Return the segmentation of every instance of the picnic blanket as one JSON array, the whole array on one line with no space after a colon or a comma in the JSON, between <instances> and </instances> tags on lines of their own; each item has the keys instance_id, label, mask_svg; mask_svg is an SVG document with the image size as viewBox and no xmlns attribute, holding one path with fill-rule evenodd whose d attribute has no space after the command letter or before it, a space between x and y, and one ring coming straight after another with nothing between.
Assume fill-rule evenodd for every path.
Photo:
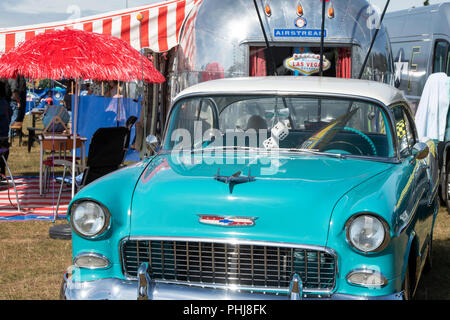
<instances>
[{"instance_id":1,"label":"picnic blanket","mask_svg":"<svg viewBox=\"0 0 450 320\"><path fill-rule=\"evenodd\" d=\"M39 177L15 177L14 179L20 203L21 213L17 209L17 200L11 180L9 180L9 186L5 184L0 185L0 221L14 221L37 220L52 220L57 203L60 184L54 181L50 182L49 190L41 197L39 193ZM64 188L62 193L57 218L65 218L68 205L71 199L71 188ZM9 189L9 198L8 195L8 187Z\"/></svg>"}]
</instances>

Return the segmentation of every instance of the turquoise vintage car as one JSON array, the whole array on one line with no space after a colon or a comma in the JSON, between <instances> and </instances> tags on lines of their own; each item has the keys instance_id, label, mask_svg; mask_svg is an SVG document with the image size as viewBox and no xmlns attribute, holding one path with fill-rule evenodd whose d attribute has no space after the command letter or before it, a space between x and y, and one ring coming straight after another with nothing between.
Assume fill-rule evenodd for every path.
<instances>
[{"instance_id":1,"label":"turquoise vintage car","mask_svg":"<svg viewBox=\"0 0 450 320\"><path fill-rule=\"evenodd\" d=\"M108 175L88 185L78 193L69 205L68 216L72 227L73 266L65 275L60 295L68 299L407 299L412 297L423 270L430 267L433 230L439 207L436 147L433 141L419 142L409 107L402 93L391 86L369 81L311 77L305 78L263 77L214 80L188 88L175 98L169 116L164 137L156 155ZM149 143L155 143L155 137L149 137Z\"/></svg>"}]
</instances>

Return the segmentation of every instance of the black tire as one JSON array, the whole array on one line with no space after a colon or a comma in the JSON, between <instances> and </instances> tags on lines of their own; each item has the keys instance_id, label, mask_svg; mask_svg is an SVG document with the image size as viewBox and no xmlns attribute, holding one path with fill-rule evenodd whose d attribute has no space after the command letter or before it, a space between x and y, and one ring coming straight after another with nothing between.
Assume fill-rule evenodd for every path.
<instances>
[{"instance_id":1,"label":"black tire","mask_svg":"<svg viewBox=\"0 0 450 320\"><path fill-rule=\"evenodd\" d=\"M446 180L445 177L444 173L442 172L439 180L440 182L438 194L439 194L439 203L441 207L447 206L447 195L446 197L447 192L447 188L445 185Z\"/></svg>"},{"instance_id":2,"label":"black tire","mask_svg":"<svg viewBox=\"0 0 450 320\"><path fill-rule=\"evenodd\" d=\"M407 300L412 300L412 293L410 273L410 267L409 263L408 263L405 274L403 283L402 290L404 295L404 299Z\"/></svg>"},{"instance_id":3,"label":"black tire","mask_svg":"<svg viewBox=\"0 0 450 320\"><path fill-rule=\"evenodd\" d=\"M72 231L70 225L68 224L57 224L59 225L55 225L50 228L49 233L50 238L54 239L71 240Z\"/></svg>"},{"instance_id":4,"label":"black tire","mask_svg":"<svg viewBox=\"0 0 450 320\"><path fill-rule=\"evenodd\" d=\"M444 188L445 194L444 194L446 201L447 211L449 215L450 213L450 197L449 193L450 193L449 187L450 177L450 162L447 166L447 170L445 179L444 180Z\"/></svg>"},{"instance_id":5,"label":"black tire","mask_svg":"<svg viewBox=\"0 0 450 320\"><path fill-rule=\"evenodd\" d=\"M432 244L433 242L431 237L430 242L428 249L427 257L424 265L423 272L426 274L430 272L432 268Z\"/></svg>"}]
</instances>

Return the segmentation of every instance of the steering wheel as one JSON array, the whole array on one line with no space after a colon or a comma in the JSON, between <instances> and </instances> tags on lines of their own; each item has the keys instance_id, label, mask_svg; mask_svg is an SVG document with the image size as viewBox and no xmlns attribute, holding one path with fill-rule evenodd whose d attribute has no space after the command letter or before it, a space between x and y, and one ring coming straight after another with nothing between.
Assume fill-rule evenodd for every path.
<instances>
[{"instance_id":1,"label":"steering wheel","mask_svg":"<svg viewBox=\"0 0 450 320\"><path fill-rule=\"evenodd\" d=\"M322 151L326 151L334 153L342 153L339 151L343 151L347 154L352 154L359 153L359 155L363 155L364 154L362 150L355 145L349 142L343 141L335 141L325 146L325 147ZM355 152L350 151L349 148L352 148Z\"/></svg>"},{"instance_id":2,"label":"steering wheel","mask_svg":"<svg viewBox=\"0 0 450 320\"><path fill-rule=\"evenodd\" d=\"M373 142L367 135L356 129L348 127L343 127L338 129L343 130L355 133L362 137L364 141L368 143L370 145L372 153L376 156L377 155L377 151L374 143ZM336 141L334 142L333 142L328 145L326 145L323 151L329 150L335 148L329 148L332 146L338 144L344 145L348 145L352 147L357 150L360 154L361 155L363 155L363 152L355 145L349 142L345 141ZM346 151L348 150L343 150Z\"/></svg>"}]
</instances>

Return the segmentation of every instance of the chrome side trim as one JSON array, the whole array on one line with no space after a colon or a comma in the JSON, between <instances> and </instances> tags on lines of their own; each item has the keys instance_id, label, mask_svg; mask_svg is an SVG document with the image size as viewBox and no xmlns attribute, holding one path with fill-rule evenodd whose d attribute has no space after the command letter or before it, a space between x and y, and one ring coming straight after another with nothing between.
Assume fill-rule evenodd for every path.
<instances>
[{"instance_id":1,"label":"chrome side trim","mask_svg":"<svg viewBox=\"0 0 450 320\"><path fill-rule=\"evenodd\" d=\"M434 201L435 198L438 192L439 184L439 174L433 190L431 194L431 196L429 200L428 201L427 205L430 206L431 206ZM450 191L448 190L447 190L448 192Z\"/></svg>"},{"instance_id":2,"label":"chrome side trim","mask_svg":"<svg viewBox=\"0 0 450 320\"><path fill-rule=\"evenodd\" d=\"M397 234L400 234L409 226L413 219L416 213L418 206L422 199L423 194L425 193L425 189L422 189L422 190L419 197L417 199L416 203L415 203L410 215L408 217L407 221L405 221L402 225L398 227L398 231Z\"/></svg>"},{"instance_id":3,"label":"chrome side trim","mask_svg":"<svg viewBox=\"0 0 450 320\"><path fill-rule=\"evenodd\" d=\"M130 236L122 239L119 245L119 251L122 273L127 280L136 280L136 278L128 276L124 268L125 264L125 260L123 256L123 246L126 241L137 241L141 240L148 241L172 241L195 242L202 242L226 244L252 245L263 246L281 247L321 251L333 256L335 260L335 275L332 289L328 290L308 289L303 291L306 293L330 295L336 288L336 281L339 275L338 258L336 251L331 248L317 245L306 245L295 243L266 241L260 240L253 240L234 238L219 238L197 237L180 237L158 236ZM224 285L204 283L197 283L185 281L175 281L156 279L153 282L157 283L175 285L181 285L191 287L196 287L217 289L230 290L235 290L255 292L260 292L289 293L289 289L265 287L252 287L240 286L232 287Z\"/></svg>"}]
</instances>

